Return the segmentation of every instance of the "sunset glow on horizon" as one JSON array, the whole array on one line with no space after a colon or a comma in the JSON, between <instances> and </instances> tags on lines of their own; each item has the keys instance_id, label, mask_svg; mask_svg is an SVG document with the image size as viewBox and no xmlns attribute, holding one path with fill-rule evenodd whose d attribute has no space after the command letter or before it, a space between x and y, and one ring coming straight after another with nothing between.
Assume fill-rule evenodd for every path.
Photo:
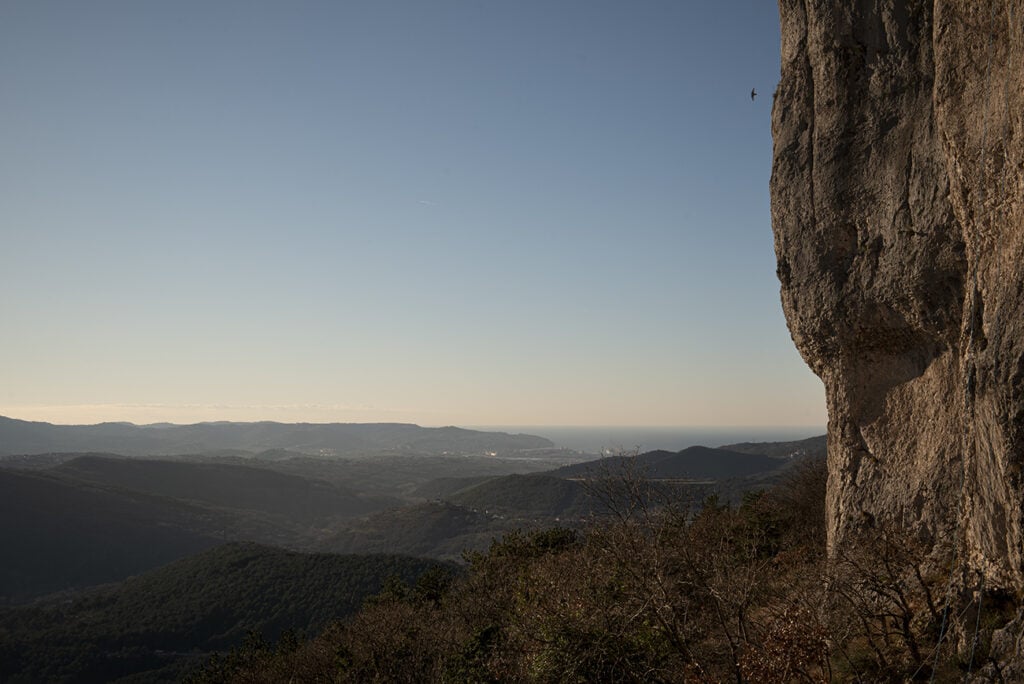
<instances>
[{"instance_id":1,"label":"sunset glow on horizon","mask_svg":"<svg viewBox=\"0 0 1024 684\"><path fill-rule=\"evenodd\" d=\"M824 391L792 346L779 303L769 210L771 92L779 77L779 25L773 3L363 3L9 3L0 8L0 150L1 239L0 416L64 424L232 421L327 422L409 422L428 425L825 425Z\"/></svg>"}]
</instances>

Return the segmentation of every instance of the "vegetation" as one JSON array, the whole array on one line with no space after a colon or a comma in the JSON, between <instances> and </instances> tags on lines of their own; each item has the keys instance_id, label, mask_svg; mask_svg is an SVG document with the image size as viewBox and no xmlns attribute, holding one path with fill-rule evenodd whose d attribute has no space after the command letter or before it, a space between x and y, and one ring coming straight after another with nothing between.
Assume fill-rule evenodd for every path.
<instances>
[{"instance_id":1,"label":"vegetation","mask_svg":"<svg viewBox=\"0 0 1024 684\"><path fill-rule=\"evenodd\" d=\"M453 504L421 503L409 507L399 496L416 485L448 473L508 474L514 463L481 457L386 457L349 461L337 459L290 458L270 461L232 457L161 459L135 459L106 454L52 454L18 460L18 468L0 468L0 548L5 549L5 562L0 565L0 605L24 602L51 592L71 590L123 579L227 541L251 541L309 551L409 553L459 560L462 548L481 548L513 526L513 521ZM513 499L530 503L530 497L519 497L507 488ZM523 512L531 520L545 511ZM355 517L388 510L361 520ZM541 467L530 460L521 462L535 468Z\"/></svg>"},{"instance_id":2,"label":"vegetation","mask_svg":"<svg viewBox=\"0 0 1024 684\"><path fill-rule=\"evenodd\" d=\"M827 435L821 435L796 441L778 442L747 442L721 446L720 448L729 451L750 454L762 455L775 458L790 459L798 461L808 459L825 459L827 450Z\"/></svg>"},{"instance_id":3,"label":"vegetation","mask_svg":"<svg viewBox=\"0 0 1024 684\"><path fill-rule=\"evenodd\" d=\"M280 473L270 469L238 464L82 456L59 466L51 472L78 480L190 501L203 505L247 511L256 511L302 525L322 525L332 517L360 515L383 508L382 503L360 496L346 487L316 479Z\"/></svg>"},{"instance_id":4,"label":"vegetation","mask_svg":"<svg viewBox=\"0 0 1024 684\"><path fill-rule=\"evenodd\" d=\"M394 552L453 560L459 560L464 548L484 548L496 536L500 536L515 526L495 516L443 501L432 501L379 513L353 523L321 542L323 547L337 553L372 552Z\"/></svg>"},{"instance_id":5,"label":"vegetation","mask_svg":"<svg viewBox=\"0 0 1024 684\"><path fill-rule=\"evenodd\" d=\"M714 467L724 479L683 477L694 450L623 456L587 465L585 478L572 471L508 476L506 464L481 458L383 456L381 462L314 459L276 452L264 459L130 460L103 455L58 461L48 470L0 470L0 541L9 552L0 570L0 588L11 603L61 589L36 603L0 612L0 681L152 681L190 676L200 682L261 681L737 681L894 681L959 678L988 657L993 631L1011 618L1016 598L985 593L985 615L971 610L971 595L950 595L950 568L924 553L915 539L867 519L858 543L825 556L825 466L816 440L776 446L775 459L756 454L755 445L739 445ZM210 548L218 538L275 540L335 552L408 553L462 561L462 567L390 555L356 557L302 554L250 544L225 545L150 571L155 566ZM373 501L397 503L402 492L407 504L360 518L344 517L351 507ZM82 591L81 586L138 575L116 585ZM970 619L978 625L978 640L968 634Z\"/></svg>"},{"instance_id":6,"label":"vegetation","mask_svg":"<svg viewBox=\"0 0 1024 684\"><path fill-rule=\"evenodd\" d=\"M35 472L19 472L0 469L0 546L4 551L4 561L0 565L0 603L21 601L50 592L114 581L211 547L217 543L214 534L226 521L188 504L152 496L132 495L74 483Z\"/></svg>"},{"instance_id":7,"label":"vegetation","mask_svg":"<svg viewBox=\"0 0 1024 684\"><path fill-rule=\"evenodd\" d=\"M262 464L279 471L341 484L365 495L404 496L417 499L436 498L442 493L426 488L421 492L419 487L444 479L476 477L480 483L486 478L550 470L553 466L574 460L578 461L585 457L570 452L554 451L536 457L519 459L484 456L466 456L378 455L371 458L329 459L307 457ZM460 489L472 483L467 481ZM453 491L445 488L444 493Z\"/></svg>"},{"instance_id":8,"label":"vegetation","mask_svg":"<svg viewBox=\"0 0 1024 684\"><path fill-rule=\"evenodd\" d=\"M594 503L581 483L562 478L538 474L534 475L512 475L487 481L450 494L448 500L463 506L508 517L540 519L565 518L578 519L593 513Z\"/></svg>"},{"instance_id":9,"label":"vegetation","mask_svg":"<svg viewBox=\"0 0 1024 684\"><path fill-rule=\"evenodd\" d=\"M590 491L612 514L582 531L560 528L510 534L483 552L469 554L466 576L441 582L427 575L417 584L390 586L348 621L335 624L310 641L242 649L197 673L198 682L273 682L288 677L293 681L588 682L592 681L681 682L893 681L962 678L971 664L965 648L939 647L949 569L932 565L909 539L892 530L866 530L863 545L829 559L824 552L824 463L810 459L792 467L776 489L750 493L740 506L731 507L710 496L697 513L628 470L590 484ZM985 658L985 639L975 648L976 665Z\"/></svg>"},{"instance_id":10,"label":"vegetation","mask_svg":"<svg viewBox=\"0 0 1024 684\"><path fill-rule=\"evenodd\" d=\"M386 555L348 556L297 553L251 544L228 544L114 585L72 595L56 595L36 604L0 612L0 680L7 682L70 681L108 681L133 674L146 673L145 680L177 679L202 655L239 646L250 632L249 645L267 639L278 640L287 634L315 633L359 609L365 599L381 591L390 577L392 583L412 583L429 571L435 579L455 572L455 567L428 560Z\"/></svg>"},{"instance_id":11,"label":"vegetation","mask_svg":"<svg viewBox=\"0 0 1024 684\"><path fill-rule=\"evenodd\" d=\"M759 453L741 453L718 448L694 446L675 452L658 450L639 454L625 454L607 457L598 461L567 466L554 472L561 477L588 477L603 469L619 470L625 466L627 461L634 462L641 467L646 477L658 479L716 480L750 476L781 468L785 465L786 461Z\"/></svg>"}]
</instances>

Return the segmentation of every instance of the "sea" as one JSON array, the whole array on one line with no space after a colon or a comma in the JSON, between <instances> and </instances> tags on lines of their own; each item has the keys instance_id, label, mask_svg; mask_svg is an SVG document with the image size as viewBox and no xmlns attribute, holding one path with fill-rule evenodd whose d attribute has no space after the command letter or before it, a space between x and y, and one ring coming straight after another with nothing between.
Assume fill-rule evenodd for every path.
<instances>
[{"instance_id":1,"label":"sea","mask_svg":"<svg viewBox=\"0 0 1024 684\"><path fill-rule=\"evenodd\" d=\"M696 445L714 447L745 442L778 442L799 440L825 434L826 426L752 426L676 427L662 426L646 427L624 426L505 426L472 426L472 429L528 434L545 437L555 443L557 447L594 454L613 453L636 450L643 452L655 450L678 451Z\"/></svg>"}]
</instances>

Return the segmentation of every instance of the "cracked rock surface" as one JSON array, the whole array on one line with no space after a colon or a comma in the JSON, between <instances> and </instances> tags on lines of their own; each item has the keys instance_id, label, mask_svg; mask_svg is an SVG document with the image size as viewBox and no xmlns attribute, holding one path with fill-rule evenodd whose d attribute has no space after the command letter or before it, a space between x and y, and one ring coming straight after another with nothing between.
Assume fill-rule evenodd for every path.
<instances>
[{"instance_id":1,"label":"cracked rock surface","mask_svg":"<svg viewBox=\"0 0 1024 684\"><path fill-rule=\"evenodd\" d=\"M1024 459L1024 0L779 0L782 39L781 76L773 107L772 218L783 306L795 345L825 386L829 416L829 545L833 548L856 528L896 524L931 545L936 555L956 553L967 568L984 573L988 586L1024 591L1024 483L1020 472Z\"/></svg>"}]
</instances>

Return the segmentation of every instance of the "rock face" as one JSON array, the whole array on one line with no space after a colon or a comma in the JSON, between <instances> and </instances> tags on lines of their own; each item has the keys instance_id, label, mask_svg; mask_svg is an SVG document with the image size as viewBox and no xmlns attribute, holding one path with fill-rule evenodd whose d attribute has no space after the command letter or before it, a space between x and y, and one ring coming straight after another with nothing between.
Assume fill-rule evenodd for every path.
<instances>
[{"instance_id":1,"label":"rock face","mask_svg":"<svg viewBox=\"0 0 1024 684\"><path fill-rule=\"evenodd\" d=\"M774 163L771 183L773 224L783 305L793 338L803 357L825 384L829 415L829 543L833 549L857 528L893 524L932 544L936 554L955 554L959 565L983 572L990 587L1024 590L1024 215L1024 0L780 0L782 40L781 79L773 106Z\"/></svg>"}]
</instances>

